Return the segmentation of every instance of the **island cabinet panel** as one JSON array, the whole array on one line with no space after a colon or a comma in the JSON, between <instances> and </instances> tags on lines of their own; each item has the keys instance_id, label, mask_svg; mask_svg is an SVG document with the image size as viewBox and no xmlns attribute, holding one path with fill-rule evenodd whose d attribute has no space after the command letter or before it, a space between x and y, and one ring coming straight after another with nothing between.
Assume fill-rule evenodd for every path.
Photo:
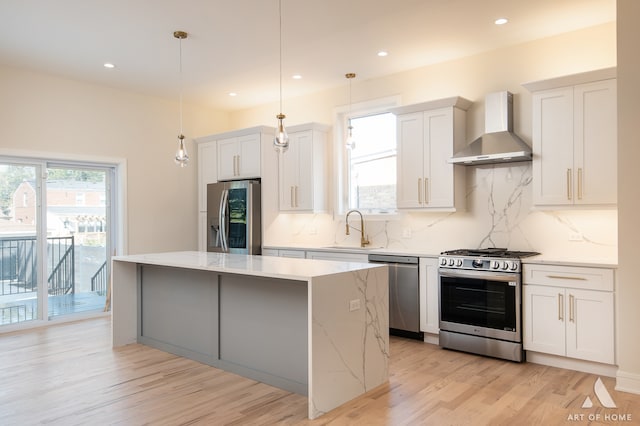
<instances>
[{"instance_id":1,"label":"island cabinet panel","mask_svg":"<svg viewBox=\"0 0 640 426\"><path fill-rule=\"evenodd\" d=\"M235 275L222 274L219 281L220 359L223 369L291 390L302 395L307 395L308 374L307 291L307 282Z\"/></svg>"},{"instance_id":2,"label":"island cabinet panel","mask_svg":"<svg viewBox=\"0 0 640 426\"><path fill-rule=\"evenodd\" d=\"M217 310L211 308L218 305L218 275L209 271L189 270L160 266L142 265L140 269L140 285L139 338L139 342L177 355L184 356L206 363L214 365L218 358L218 321Z\"/></svg>"}]
</instances>

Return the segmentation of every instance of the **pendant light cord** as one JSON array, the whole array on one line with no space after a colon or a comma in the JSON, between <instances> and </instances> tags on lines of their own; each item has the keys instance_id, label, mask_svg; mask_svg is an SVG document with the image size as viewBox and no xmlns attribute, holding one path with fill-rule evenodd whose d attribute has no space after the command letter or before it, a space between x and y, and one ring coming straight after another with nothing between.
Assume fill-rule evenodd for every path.
<instances>
[{"instance_id":1,"label":"pendant light cord","mask_svg":"<svg viewBox=\"0 0 640 426\"><path fill-rule=\"evenodd\" d=\"M279 73L280 87L279 91L280 103L280 113L282 114L283 107L282 88L282 50L283 52L282 45L282 0L279 0Z\"/></svg>"},{"instance_id":2,"label":"pendant light cord","mask_svg":"<svg viewBox=\"0 0 640 426\"><path fill-rule=\"evenodd\" d=\"M184 134L183 133L183 104L182 106L183 100L183 81L182 58L182 38L179 38L179 96L179 115L180 123L179 121L180 135Z\"/></svg>"}]
</instances>

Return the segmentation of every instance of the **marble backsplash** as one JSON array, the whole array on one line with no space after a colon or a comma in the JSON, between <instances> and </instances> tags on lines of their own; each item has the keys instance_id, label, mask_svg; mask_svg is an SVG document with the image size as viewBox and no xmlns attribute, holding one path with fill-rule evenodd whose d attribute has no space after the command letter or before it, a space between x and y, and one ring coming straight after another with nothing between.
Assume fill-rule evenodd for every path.
<instances>
[{"instance_id":1,"label":"marble backsplash","mask_svg":"<svg viewBox=\"0 0 640 426\"><path fill-rule=\"evenodd\" d=\"M511 163L507 164L466 167L467 181L466 210L450 213L424 212L402 212L387 218L366 218L366 230L372 247L417 251L436 254L444 250L459 248L505 247L513 250L536 251L542 253L546 258L562 260L599 260L610 263L617 262L617 209L588 210L573 208L552 211L536 209L532 206L531 163ZM301 246L318 247L334 245L359 246L359 233L353 230L350 236L345 235L345 217L328 214L279 214L265 229L265 246ZM359 217L350 216L350 224L359 227Z\"/></svg>"}]
</instances>

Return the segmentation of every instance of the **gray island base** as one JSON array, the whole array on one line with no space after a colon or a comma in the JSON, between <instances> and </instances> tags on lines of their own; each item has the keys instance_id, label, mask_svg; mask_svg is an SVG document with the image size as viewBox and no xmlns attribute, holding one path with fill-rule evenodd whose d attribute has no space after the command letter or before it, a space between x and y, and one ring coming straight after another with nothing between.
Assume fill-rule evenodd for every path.
<instances>
[{"instance_id":1,"label":"gray island base","mask_svg":"<svg viewBox=\"0 0 640 426\"><path fill-rule=\"evenodd\" d=\"M112 261L112 341L114 347L138 342L290 391L307 396L309 400L308 417L313 419L388 381L389 340L388 329L388 266L373 264L197 252L173 252L114 257Z\"/></svg>"}]
</instances>

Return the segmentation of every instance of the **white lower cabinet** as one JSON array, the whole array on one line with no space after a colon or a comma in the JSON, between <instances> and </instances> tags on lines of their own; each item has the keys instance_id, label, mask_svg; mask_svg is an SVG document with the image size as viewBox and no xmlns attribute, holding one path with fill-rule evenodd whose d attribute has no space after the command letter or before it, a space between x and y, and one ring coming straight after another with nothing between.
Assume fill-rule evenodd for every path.
<instances>
[{"instance_id":1,"label":"white lower cabinet","mask_svg":"<svg viewBox=\"0 0 640 426\"><path fill-rule=\"evenodd\" d=\"M525 265L523 273L523 338L525 350L608 364L615 364L613 270L600 268L565 267L552 265Z\"/></svg>"},{"instance_id":2,"label":"white lower cabinet","mask_svg":"<svg viewBox=\"0 0 640 426\"><path fill-rule=\"evenodd\" d=\"M439 334L439 307L438 278L438 258L419 258L419 279L421 300L420 301L420 331L435 334Z\"/></svg>"}]
</instances>

